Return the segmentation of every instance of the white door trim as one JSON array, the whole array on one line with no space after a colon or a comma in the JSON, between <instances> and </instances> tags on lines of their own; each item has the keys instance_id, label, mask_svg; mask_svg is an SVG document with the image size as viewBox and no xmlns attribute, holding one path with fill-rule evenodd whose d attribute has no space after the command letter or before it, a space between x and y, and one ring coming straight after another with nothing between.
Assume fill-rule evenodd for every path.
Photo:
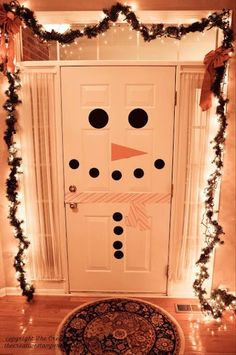
<instances>
[{"instance_id":1,"label":"white door trim","mask_svg":"<svg viewBox=\"0 0 236 355\"><path fill-rule=\"evenodd\" d=\"M114 61L61 61L35 62L22 62L19 64L21 71L30 72L36 71L39 72L56 72L56 88L55 93L56 100L55 104L56 110L56 114L58 118L56 130L57 134L57 147L62 160L58 159L59 169L64 177L62 158L63 156L62 152L63 144L61 123L62 125L61 100L60 68L66 66L78 66L82 67L95 66L121 66L125 65L136 66L176 66L176 89L178 93L177 98L179 94L179 81L181 69L183 67L189 67L190 71L194 70L194 72L202 72L203 66L201 62L171 62L149 61L118 61L114 60ZM67 245L65 229L65 219L64 196L64 182L62 177L60 189L61 193L60 197L61 203L60 211L61 223L61 246L63 269L66 287L64 293L68 293L69 286L68 281L68 267L66 245ZM175 119L174 140L175 144L174 155L174 162L177 160L177 151L179 157L182 152L180 143L177 138L181 129L183 122L178 118L179 104L178 106L179 100L177 100L177 104L175 108ZM177 200L176 195L176 189L174 192L174 198L172 202L171 215L171 228L169 244L170 242L170 256L174 249L173 241L177 226L176 220L178 220L179 210L178 210L173 213L175 201ZM178 165L174 163L173 168L173 182L174 186L181 186L181 181L179 180ZM173 296L175 291L174 288L173 283L168 280L167 285L167 290L171 288L171 296ZM170 258L169 264L171 268L171 256ZM83 293L83 295L90 294L92 293Z\"/></svg>"}]
</instances>

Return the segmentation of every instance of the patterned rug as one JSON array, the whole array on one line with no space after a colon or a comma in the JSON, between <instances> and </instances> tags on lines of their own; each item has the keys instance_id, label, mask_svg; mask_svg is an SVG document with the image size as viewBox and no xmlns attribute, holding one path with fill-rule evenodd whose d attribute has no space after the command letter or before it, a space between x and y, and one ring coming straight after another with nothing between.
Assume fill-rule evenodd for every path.
<instances>
[{"instance_id":1,"label":"patterned rug","mask_svg":"<svg viewBox=\"0 0 236 355\"><path fill-rule=\"evenodd\" d=\"M56 338L59 339L59 349L58 354L75 355L79 354L84 355L115 355L119 354L126 355L142 355L146 354L153 355L178 355L183 354L184 343L184 339L182 331L175 319L162 309L150 303L135 299L116 298L104 299L84 305L74 310L62 322L58 329Z\"/></svg>"}]
</instances>

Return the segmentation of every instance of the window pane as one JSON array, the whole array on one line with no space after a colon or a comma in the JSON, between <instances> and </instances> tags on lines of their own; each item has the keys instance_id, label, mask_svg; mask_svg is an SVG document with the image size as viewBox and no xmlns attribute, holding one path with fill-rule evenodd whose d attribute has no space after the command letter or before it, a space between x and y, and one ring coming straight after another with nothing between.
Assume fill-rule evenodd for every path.
<instances>
[{"instance_id":1,"label":"window pane","mask_svg":"<svg viewBox=\"0 0 236 355\"><path fill-rule=\"evenodd\" d=\"M130 31L130 27L127 25L115 25L105 33L99 36L99 59L105 60L128 59L137 59L137 31Z\"/></svg>"},{"instance_id":2,"label":"window pane","mask_svg":"<svg viewBox=\"0 0 236 355\"><path fill-rule=\"evenodd\" d=\"M176 61L178 58L178 50L179 42L171 38L159 38L154 40L150 42L145 42L141 36L140 35L139 48L139 59L144 60L161 60Z\"/></svg>"},{"instance_id":3,"label":"window pane","mask_svg":"<svg viewBox=\"0 0 236 355\"><path fill-rule=\"evenodd\" d=\"M79 38L74 41L74 43L67 45L60 45L60 60L96 60L97 58L97 38L88 39L87 37L82 37L84 38ZM80 30L84 29L84 25L74 25L70 28L75 29L80 29Z\"/></svg>"},{"instance_id":4,"label":"window pane","mask_svg":"<svg viewBox=\"0 0 236 355\"><path fill-rule=\"evenodd\" d=\"M187 34L186 37L181 39L180 42L180 46L179 44L180 51L179 60L182 61L203 61L204 58L207 53L212 50L215 50L216 44L216 36L217 30L216 28L212 28L212 29L203 33L198 32L192 33Z\"/></svg>"}]
</instances>

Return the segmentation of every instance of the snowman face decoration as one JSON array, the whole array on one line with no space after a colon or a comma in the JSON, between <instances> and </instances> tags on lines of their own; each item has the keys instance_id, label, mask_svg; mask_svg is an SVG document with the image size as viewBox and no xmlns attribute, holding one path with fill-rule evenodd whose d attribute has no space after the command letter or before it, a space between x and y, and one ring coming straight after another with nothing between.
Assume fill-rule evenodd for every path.
<instances>
[{"instance_id":1,"label":"snowman face decoration","mask_svg":"<svg viewBox=\"0 0 236 355\"><path fill-rule=\"evenodd\" d=\"M122 145L115 143L111 143L111 161L131 158L137 156L143 155L149 153L147 152L141 151L132 147ZM109 121L109 117L106 111L100 108L96 108L90 112L89 117L89 122L92 127L96 129L102 129L106 127ZM148 116L145 110L141 108L137 108L132 110L129 114L128 119L130 126L136 129L140 129L146 126L148 120ZM143 178L145 173L142 168L137 167L133 172L133 176L138 179ZM111 178L116 181L121 180L123 175L121 170L114 170L111 174ZM89 171L90 177L94 178L98 178L100 174L100 171L98 167L92 167ZM153 162L156 169L163 169L165 165L164 159L158 158ZM77 159L70 159L69 165L71 169L78 169L80 164Z\"/></svg>"}]
</instances>

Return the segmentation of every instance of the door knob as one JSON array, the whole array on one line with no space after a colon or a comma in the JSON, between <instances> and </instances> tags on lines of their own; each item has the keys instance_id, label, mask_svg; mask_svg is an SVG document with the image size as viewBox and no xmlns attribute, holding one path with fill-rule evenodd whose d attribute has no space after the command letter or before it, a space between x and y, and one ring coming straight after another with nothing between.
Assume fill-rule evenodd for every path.
<instances>
[{"instance_id":1,"label":"door knob","mask_svg":"<svg viewBox=\"0 0 236 355\"><path fill-rule=\"evenodd\" d=\"M70 203L70 205L69 205L71 209L74 209L72 210L77 209L77 205L79 204L76 203Z\"/></svg>"},{"instance_id":2,"label":"door knob","mask_svg":"<svg viewBox=\"0 0 236 355\"><path fill-rule=\"evenodd\" d=\"M77 189L75 185L70 185L69 187L69 191L72 192L76 192Z\"/></svg>"}]
</instances>

